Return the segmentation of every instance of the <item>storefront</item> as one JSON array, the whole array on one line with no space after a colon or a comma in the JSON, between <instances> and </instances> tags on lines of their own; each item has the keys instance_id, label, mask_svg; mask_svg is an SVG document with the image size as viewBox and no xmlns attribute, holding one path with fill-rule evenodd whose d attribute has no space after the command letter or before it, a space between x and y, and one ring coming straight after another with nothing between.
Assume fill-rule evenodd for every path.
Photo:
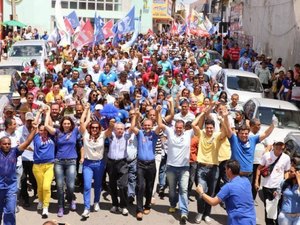
<instances>
[{"instance_id":1,"label":"storefront","mask_svg":"<svg viewBox=\"0 0 300 225\"><path fill-rule=\"evenodd\" d=\"M173 20L172 15L173 5L173 1L171 0L153 0L152 10L153 26L153 30L154 32L161 31L166 31L170 29L171 24Z\"/></svg>"}]
</instances>

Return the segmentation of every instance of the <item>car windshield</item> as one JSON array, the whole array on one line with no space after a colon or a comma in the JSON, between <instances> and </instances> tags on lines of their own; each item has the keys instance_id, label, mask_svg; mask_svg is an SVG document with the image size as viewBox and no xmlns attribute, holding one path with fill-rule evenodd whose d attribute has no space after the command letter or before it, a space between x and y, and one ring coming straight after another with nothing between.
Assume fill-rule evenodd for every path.
<instances>
[{"instance_id":1,"label":"car windshield","mask_svg":"<svg viewBox=\"0 0 300 225\"><path fill-rule=\"evenodd\" d=\"M257 118L259 118L262 124L264 124L268 125L272 123L272 115L276 116L278 120L278 127L283 128L290 128L299 129L300 127L300 111L291 110L283 109L277 109L266 107L258 107L257 114Z\"/></svg>"},{"instance_id":2,"label":"car windshield","mask_svg":"<svg viewBox=\"0 0 300 225\"><path fill-rule=\"evenodd\" d=\"M10 56L13 57L22 57L37 56L41 56L42 54L42 46L38 45L27 45L23 46L13 46Z\"/></svg>"},{"instance_id":3,"label":"car windshield","mask_svg":"<svg viewBox=\"0 0 300 225\"><path fill-rule=\"evenodd\" d=\"M227 87L230 89L242 91L255 92L257 92L262 93L263 91L262 87L258 79L252 77L238 76L228 76L227 79Z\"/></svg>"}]
</instances>

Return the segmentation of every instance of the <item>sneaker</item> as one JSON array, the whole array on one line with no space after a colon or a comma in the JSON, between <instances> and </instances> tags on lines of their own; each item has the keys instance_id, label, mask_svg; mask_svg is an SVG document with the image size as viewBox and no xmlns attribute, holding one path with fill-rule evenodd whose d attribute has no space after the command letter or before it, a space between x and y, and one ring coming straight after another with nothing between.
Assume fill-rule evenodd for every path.
<instances>
[{"instance_id":1,"label":"sneaker","mask_svg":"<svg viewBox=\"0 0 300 225\"><path fill-rule=\"evenodd\" d=\"M112 213L118 213L119 211L118 207L114 206L110 209L111 214Z\"/></svg>"},{"instance_id":2,"label":"sneaker","mask_svg":"<svg viewBox=\"0 0 300 225\"><path fill-rule=\"evenodd\" d=\"M64 209L63 208L59 208L57 215L59 217L63 217L64 213Z\"/></svg>"},{"instance_id":3,"label":"sneaker","mask_svg":"<svg viewBox=\"0 0 300 225\"><path fill-rule=\"evenodd\" d=\"M43 203L42 202L38 202L37 206L37 210L42 210L43 208Z\"/></svg>"},{"instance_id":4,"label":"sneaker","mask_svg":"<svg viewBox=\"0 0 300 225\"><path fill-rule=\"evenodd\" d=\"M128 212L129 213L127 209L128 208L121 208L121 210L120 210L123 216L128 216Z\"/></svg>"},{"instance_id":5,"label":"sneaker","mask_svg":"<svg viewBox=\"0 0 300 225\"><path fill-rule=\"evenodd\" d=\"M150 214L150 209L144 209L143 212L143 214L147 215Z\"/></svg>"},{"instance_id":6,"label":"sneaker","mask_svg":"<svg viewBox=\"0 0 300 225\"><path fill-rule=\"evenodd\" d=\"M76 202L74 200L72 201L70 207L71 205L71 211L75 211L76 209Z\"/></svg>"},{"instance_id":7,"label":"sneaker","mask_svg":"<svg viewBox=\"0 0 300 225\"><path fill-rule=\"evenodd\" d=\"M97 212L101 209L100 208L99 203L94 203L94 211Z\"/></svg>"},{"instance_id":8,"label":"sneaker","mask_svg":"<svg viewBox=\"0 0 300 225\"><path fill-rule=\"evenodd\" d=\"M49 218L48 217L48 208L43 208L42 214L42 218L45 219Z\"/></svg>"},{"instance_id":9,"label":"sneaker","mask_svg":"<svg viewBox=\"0 0 300 225\"><path fill-rule=\"evenodd\" d=\"M182 215L180 220L180 224L185 225L187 221L187 216L186 215Z\"/></svg>"},{"instance_id":10,"label":"sneaker","mask_svg":"<svg viewBox=\"0 0 300 225\"><path fill-rule=\"evenodd\" d=\"M205 215L204 220L206 223L211 223L212 222L212 218L208 217L210 216L206 216Z\"/></svg>"},{"instance_id":11,"label":"sneaker","mask_svg":"<svg viewBox=\"0 0 300 225\"><path fill-rule=\"evenodd\" d=\"M175 213L176 212L176 208L174 207L170 207L168 211L170 212L168 213Z\"/></svg>"},{"instance_id":12,"label":"sneaker","mask_svg":"<svg viewBox=\"0 0 300 225\"><path fill-rule=\"evenodd\" d=\"M195 222L196 224L200 224L202 220L203 214L199 213L198 213L195 218Z\"/></svg>"},{"instance_id":13,"label":"sneaker","mask_svg":"<svg viewBox=\"0 0 300 225\"><path fill-rule=\"evenodd\" d=\"M142 212L138 212L136 216L137 220L141 221L143 218L143 213Z\"/></svg>"},{"instance_id":14,"label":"sneaker","mask_svg":"<svg viewBox=\"0 0 300 225\"><path fill-rule=\"evenodd\" d=\"M165 189L161 188L159 190L159 195L160 199L164 199L164 194L165 196L164 191L164 190Z\"/></svg>"},{"instance_id":15,"label":"sneaker","mask_svg":"<svg viewBox=\"0 0 300 225\"><path fill-rule=\"evenodd\" d=\"M156 201L154 197L152 197L151 200L151 204L154 205L156 204Z\"/></svg>"},{"instance_id":16,"label":"sneaker","mask_svg":"<svg viewBox=\"0 0 300 225\"><path fill-rule=\"evenodd\" d=\"M88 218L90 214L90 211L87 209L85 209L81 216L84 218Z\"/></svg>"}]
</instances>

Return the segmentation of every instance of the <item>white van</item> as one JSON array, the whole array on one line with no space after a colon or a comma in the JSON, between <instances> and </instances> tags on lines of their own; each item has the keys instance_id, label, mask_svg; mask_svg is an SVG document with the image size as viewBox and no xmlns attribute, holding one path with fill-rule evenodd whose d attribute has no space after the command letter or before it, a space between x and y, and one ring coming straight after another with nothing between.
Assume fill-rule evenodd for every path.
<instances>
[{"instance_id":1,"label":"white van","mask_svg":"<svg viewBox=\"0 0 300 225\"><path fill-rule=\"evenodd\" d=\"M223 69L218 72L218 73L216 77L216 80L225 92L227 93L228 99L230 99L231 95L235 93L239 95L239 99L240 103L243 103L252 98L263 98L264 96L263 88L261 83L257 75L253 73L234 69Z\"/></svg>"},{"instance_id":2,"label":"white van","mask_svg":"<svg viewBox=\"0 0 300 225\"><path fill-rule=\"evenodd\" d=\"M51 49L47 41L43 40L24 40L22 41L18 41L12 45L12 46L8 54L8 61L30 62L31 59L36 59L39 65L43 67L44 61L44 60L48 58L48 55L51 50Z\"/></svg>"}]
</instances>

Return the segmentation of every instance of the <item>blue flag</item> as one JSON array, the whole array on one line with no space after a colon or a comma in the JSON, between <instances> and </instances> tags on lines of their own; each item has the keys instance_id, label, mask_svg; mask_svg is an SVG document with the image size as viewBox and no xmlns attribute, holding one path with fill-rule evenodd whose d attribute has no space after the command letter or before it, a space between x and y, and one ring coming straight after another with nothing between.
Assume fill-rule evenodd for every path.
<instances>
[{"instance_id":1,"label":"blue flag","mask_svg":"<svg viewBox=\"0 0 300 225\"><path fill-rule=\"evenodd\" d=\"M79 20L75 11L72 11L67 17L69 20L71 24L73 29L76 29L79 25L80 27L80 23Z\"/></svg>"},{"instance_id":2,"label":"blue flag","mask_svg":"<svg viewBox=\"0 0 300 225\"><path fill-rule=\"evenodd\" d=\"M104 34L102 29L104 25L104 23L103 19L99 16L98 17L96 12L95 11L94 24L94 44L98 43L102 40L104 39Z\"/></svg>"},{"instance_id":3,"label":"blue flag","mask_svg":"<svg viewBox=\"0 0 300 225\"><path fill-rule=\"evenodd\" d=\"M117 22L112 29L115 34L125 34L129 32L134 31L135 27L135 5L128 13L125 17Z\"/></svg>"},{"instance_id":4,"label":"blue flag","mask_svg":"<svg viewBox=\"0 0 300 225\"><path fill-rule=\"evenodd\" d=\"M183 25L182 27L182 24L179 31L179 35L183 35L186 31L187 27L187 24Z\"/></svg>"}]
</instances>

